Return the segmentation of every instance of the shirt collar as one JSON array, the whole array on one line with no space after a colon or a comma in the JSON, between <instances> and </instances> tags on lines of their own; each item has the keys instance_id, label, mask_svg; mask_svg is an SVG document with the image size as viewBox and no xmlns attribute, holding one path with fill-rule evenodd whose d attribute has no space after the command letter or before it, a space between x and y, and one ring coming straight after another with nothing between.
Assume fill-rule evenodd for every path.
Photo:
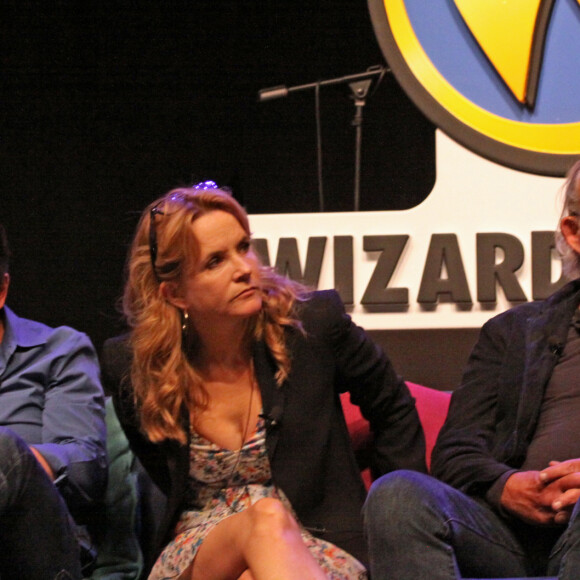
<instances>
[{"instance_id":1,"label":"shirt collar","mask_svg":"<svg viewBox=\"0 0 580 580\"><path fill-rule=\"evenodd\" d=\"M42 324L19 317L8 307L4 306L3 310L4 312L5 334L1 345L13 345L13 348L19 346L24 348L38 346L46 342L48 327Z\"/></svg>"}]
</instances>

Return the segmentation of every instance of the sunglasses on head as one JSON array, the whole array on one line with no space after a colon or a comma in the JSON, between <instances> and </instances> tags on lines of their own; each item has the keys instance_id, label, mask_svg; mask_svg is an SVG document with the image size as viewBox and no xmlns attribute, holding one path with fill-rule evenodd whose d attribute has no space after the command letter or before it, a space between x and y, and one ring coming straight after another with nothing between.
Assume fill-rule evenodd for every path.
<instances>
[{"instance_id":1,"label":"sunglasses on head","mask_svg":"<svg viewBox=\"0 0 580 580\"><path fill-rule=\"evenodd\" d=\"M166 215L166 214L163 208L167 202L173 202L184 201L187 197L187 195L180 193L175 193L168 198L164 198L155 205L150 210L149 241L149 246L152 269L159 282L160 280L155 267L158 252L158 248L156 228L156 217L159 215ZM191 187L195 190L203 191L215 189L219 189L219 186L213 180L206 180Z\"/></svg>"}]
</instances>

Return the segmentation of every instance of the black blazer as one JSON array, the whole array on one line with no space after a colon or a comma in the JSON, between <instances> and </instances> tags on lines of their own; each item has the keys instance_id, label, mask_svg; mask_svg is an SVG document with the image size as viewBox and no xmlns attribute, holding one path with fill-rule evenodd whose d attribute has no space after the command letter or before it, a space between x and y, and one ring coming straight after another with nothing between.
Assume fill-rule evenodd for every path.
<instances>
[{"instance_id":1,"label":"black blazer","mask_svg":"<svg viewBox=\"0 0 580 580\"><path fill-rule=\"evenodd\" d=\"M395 469L404 468L426 471L424 437L413 399L402 379L396 375L388 358L349 317L335 291L312 292L308 300L298 303L297 312L306 334L294 329L287 330L287 341L292 361L291 374L280 389L275 384L276 365L265 343L259 342L254 345L254 363L268 425L266 443L274 482L288 497L302 524L315 535L337 544L366 564L367 556L360 512L366 493L352 449L339 398L340 392L349 391L353 403L360 406L374 433L374 446L371 461L374 474L379 475ZM131 355L123 339L116 338L105 342L103 354L103 378L106 386L116 392L114 398L117 412L133 449L152 478L168 497L165 520L160 530L158 552L170 539L172 530L180 511L180 504L187 482L189 456L187 447L170 441L153 445L140 432L127 379Z\"/></svg>"}]
</instances>

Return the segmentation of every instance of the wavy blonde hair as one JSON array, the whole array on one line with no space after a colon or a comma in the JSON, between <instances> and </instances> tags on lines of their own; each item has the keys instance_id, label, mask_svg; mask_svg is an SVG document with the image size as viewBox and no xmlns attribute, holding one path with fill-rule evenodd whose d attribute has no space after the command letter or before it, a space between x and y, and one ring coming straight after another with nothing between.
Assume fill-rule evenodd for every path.
<instances>
[{"instance_id":1,"label":"wavy blonde hair","mask_svg":"<svg viewBox=\"0 0 580 580\"><path fill-rule=\"evenodd\" d=\"M580 161L577 161L568 172L566 181L562 189L563 205L558 227L555 234L555 239L556 247L561 256L563 273L570 280L580 277L580 255L572 248L568 244L561 230L561 222L563 218L569 215L580 218Z\"/></svg>"},{"instance_id":2,"label":"wavy blonde hair","mask_svg":"<svg viewBox=\"0 0 580 580\"><path fill-rule=\"evenodd\" d=\"M155 443L170 438L185 444L187 437L181 418L184 410L191 412L205 405L207 399L202 380L193 363L196 351L196 337L191 325L184 340L182 330L182 313L164 299L160 290L160 284L165 281L180 284L198 258L199 245L190 225L199 217L215 210L225 211L234 216L249 236L250 232L248 217L245 211L229 192L219 189L180 188L171 191L148 206L141 216L129 254L127 265L127 278L123 299L123 310L131 330L130 339L133 355L131 382L143 432ZM305 296L305 287L279 275L271 268L260 266L259 273L263 298L261 311L252 319L249 329L255 339L265 341L277 364L276 382L281 385L290 372L290 359L286 347L284 331L287 327L301 327L292 313L294 304ZM156 257L153 261L151 243L157 246Z\"/></svg>"}]
</instances>

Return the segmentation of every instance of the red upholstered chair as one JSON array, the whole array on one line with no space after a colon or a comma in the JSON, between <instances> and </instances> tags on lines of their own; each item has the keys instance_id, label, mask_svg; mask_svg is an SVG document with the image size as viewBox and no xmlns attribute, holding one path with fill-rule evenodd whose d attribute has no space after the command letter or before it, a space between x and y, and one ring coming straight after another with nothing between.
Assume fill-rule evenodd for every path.
<instances>
[{"instance_id":1,"label":"red upholstered chair","mask_svg":"<svg viewBox=\"0 0 580 580\"><path fill-rule=\"evenodd\" d=\"M416 401L416 407L424 430L426 442L426 457L427 467L430 468L431 453L440 430L446 418L450 402L451 395L449 392L441 391L413 383L407 382L407 385Z\"/></svg>"},{"instance_id":2,"label":"red upholstered chair","mask_svg":"<svg viewBox=\"0 0 580 580\"><path fill-rule=\"evenodd\" d=\"M427 466L430 466L431 453L439 432L446 418L450 400L450 393L407 382L408 387L416 401L417 410L425 433L426 443L426 458ZM365 450L370 446L371 436L368 423L362 416L358 407L352 404L348 392L340 396L354 450L360 460L363 479L368 488L372 480L370 472L364 461Z\"/></svg>"}]
</instances>

